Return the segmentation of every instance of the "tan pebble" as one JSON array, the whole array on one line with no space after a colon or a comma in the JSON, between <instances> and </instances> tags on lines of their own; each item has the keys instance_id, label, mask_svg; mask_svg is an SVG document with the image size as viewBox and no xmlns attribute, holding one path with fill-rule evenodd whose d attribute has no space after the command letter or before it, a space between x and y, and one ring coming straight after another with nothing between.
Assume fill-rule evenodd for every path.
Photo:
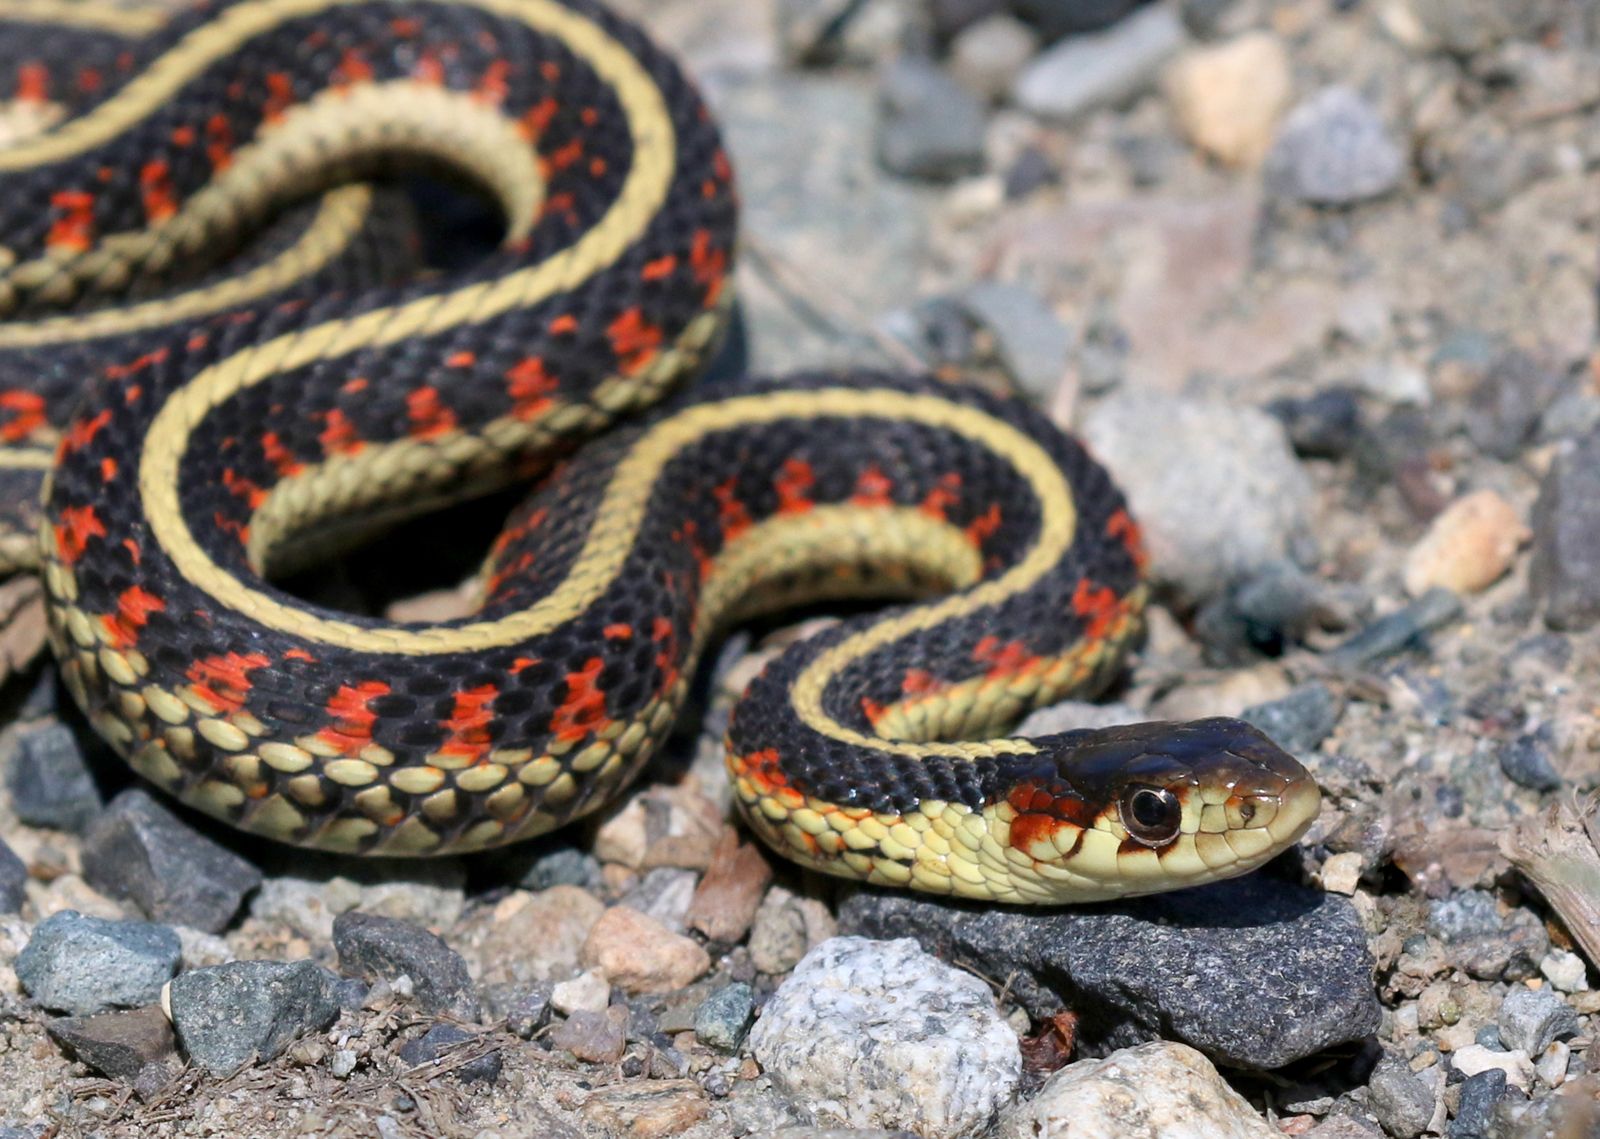
<instances>
[{"instance_id":1,"label":"tan pebble","mask_svg":"<svg viewBox=\"0 0 1600 1139\"><path fill-rule=\"evenodd\" d=\"M1165 88L1180 124L1191 143L1226 166L1253 168L1260 164L1271 145L1277 123L1289 104L1292 91L1289 57L1281 41L1269 32L1255 31L1218 45L1193 48L1177 59L1165 75Z\"/></svg>"},{"instance_id":2,"label":"tan pebble","mask_svg":"<svg viewBox=\"0 0 1600 1139\"><path fill-rule=\"evenodd\" d=\"M580 960L588 968L602 970L613 983L630 992L668 992L684 987L708 971L711 963L707 952L694 940L674 933L651 917L625 906L614 906L606 911L591 929L582 949Z\"/></svg>"},{"instance_id":3,"label":"tan pebble","mask_svg":"<svg viewBox=\"0 0 1600 1139\"><path fill-rule=\"evenodd\" d=\"M1435 518L1426 535L1409 551L1404 568L1404 587L1415 597L1438 585L1460 593L1474 593L1487 587L1507 571L1518 549L1531 535L1515 508L1495 491L1482 490L1457 499Z\"/></svg>"},{"instance_id":4,"label":"tan pebble","mask_svg":"<svg viewBox=\"0 0 1600 1139\"><path fill-rule=\"evenodd\" d=\"M1326 891L1346 896L1354 894L1359 883L1363 865L1363 855L1358 851L1350 851L1332 855L1324 862L1320 876L1321 884Z\"/></svg>"}]
</instances>

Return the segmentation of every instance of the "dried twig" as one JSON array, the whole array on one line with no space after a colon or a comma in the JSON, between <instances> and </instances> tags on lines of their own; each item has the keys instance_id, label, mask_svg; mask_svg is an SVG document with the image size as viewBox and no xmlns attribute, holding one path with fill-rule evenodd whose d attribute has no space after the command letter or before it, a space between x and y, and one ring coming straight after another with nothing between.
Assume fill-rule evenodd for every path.
<instances>
[{"instance_id":1,"label":"dried twig","mask_svg":"<svg viewBox=\"0 0 1600 1139\"><path fill-rule=\"evenodd\" d=\"M1592 798L1583 803L1562 800L1544 812L1521 821L1500 837L1500 849L1504 856L1536 886L1563 921L1592 965L1600 969L1600 819L1595 818L1600 802Z\"/></svg>"}]
</instances>

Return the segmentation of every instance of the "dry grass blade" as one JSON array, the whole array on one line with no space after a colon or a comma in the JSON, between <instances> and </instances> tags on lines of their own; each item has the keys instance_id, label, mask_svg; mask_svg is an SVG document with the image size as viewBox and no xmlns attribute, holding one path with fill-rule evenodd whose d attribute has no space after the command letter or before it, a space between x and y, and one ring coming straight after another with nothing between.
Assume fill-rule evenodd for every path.
<instances>
[{"instance_id":1,"label":"dry grass blade","mask_svg":"<svg viewBox=\"0 0 1600 1139\"><path fill-rule=\"evenodd\" d=\"M1500 848L1505 857L1537 887L1564 922L1592 966L1600 967L1600 819L1595 818L1600 802L1592 798L1582 804L1562 799L1540 814L1525 819L1501 836Z\"/></svg>"}]
</instances>

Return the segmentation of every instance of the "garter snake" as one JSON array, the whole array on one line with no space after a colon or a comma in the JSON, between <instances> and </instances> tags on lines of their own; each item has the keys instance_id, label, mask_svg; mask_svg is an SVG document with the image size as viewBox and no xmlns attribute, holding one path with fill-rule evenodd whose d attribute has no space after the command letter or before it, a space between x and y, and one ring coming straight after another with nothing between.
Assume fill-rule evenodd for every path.
<instances>
[{"instance_id":1,"label":"garter snake","mask_svg":"<svg viewBox=\"0 0 1600 1139\"><path fill-rule=\"evenodd\" d=\"M714 121L676 65L632 25L586 0L231 0L170 19L44 0L0 0L0 91L15 104L60 107L61 121L0 151L0 440L11 531L0 554L44 575L52 643L68 686L98 731L144 776L191 804L246 829L292 843L354 853L421 855L482 849L547 831L615 798L664 737L706 644L730 622L801 601L880 595L900 606L842 622L779 656L733 712L727 746L733 789L752 828L787 857L839 875L1000 901L1075 901L1166 889L1244 872L1292 844L1317 813L1318 789L1301 767L1247 724L1219 719L1013 739L1004 733L1027 708L1103 686L1138 629L1145 592L1140 534L1116 488L1077 444L1024 404L925 379L856 371L712 385L667 397L718 341L734 242L735 188ZM320 527L435 503L538 472L542 483L493 544L472 617L409 625L328 610L287 595L268 579ZM414 274L377 263L399 248L363 180L418 166L447 170L487 191L505 213L505 241L470 268ZM598 437L551 472L552 453L578 435ZM305 200L293 220L252 239L269 217Z\"/></svg>"}]
</instances>

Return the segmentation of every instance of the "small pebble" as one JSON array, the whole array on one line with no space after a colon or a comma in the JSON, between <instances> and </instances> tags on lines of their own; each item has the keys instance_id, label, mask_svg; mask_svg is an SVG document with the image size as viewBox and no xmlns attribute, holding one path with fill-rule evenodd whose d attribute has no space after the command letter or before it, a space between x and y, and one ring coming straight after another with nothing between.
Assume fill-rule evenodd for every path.
<instances>
[{"instance_id":1,"label":"small pebble","mask_svg":"<svg viewBox=\"0 0 1600 1139\"><path fill-rule=\"evenodd\" d=\"M613 1006L602 1011L578 1010L551 1030L548 1037L552 1047L566 1050L582 1061L594 1063L614 1063L621 1059L626 1047L627 1010L620 1006Z\"/></svg>"},{"instance_id":2,"label":"small pebble","mask_svg":"<svg viewBox=\"0 0 1600 1139\"><path fill-rule=\"evenodd\" d=\"M1330 663L1343 668L1367 667L1381 660L1420 645L1427 633L1457 619L1463 610L1459 596L1447 589L1435 588L1429 590L1408 605L1371 623L1325 655Z\"/></svg>"},{"instance_id":3,"label":"small pebble","mask_svg":"<svg viewBox=\"0 0 1600 1139\"><path fill-rule=\"evenodd\" d=\"M1514 507L1495 491L1481 490L1456 500L1434 519L1424 537L1408 552L1404 569L1404 586L1414 598L1437 586L1462 594L1477 593L1500 578L1508 570L1520 546L1532 536Z\"/></svg>"},{"instance_id":4,"label":"small pebble","mask_svg":"<svg viewBox=\"0 0 1600 1139\"><path fill-rule=\"evenodd\" d=\"M334 1051L329 1060L329 1066L330 1074L339 1079L345 1079L354 1072L359 1062L358 1052L348 1049L342 1049Z\"/></svg>"},{"instance_id":5,"label":"small pebble","mask_svg":"<svg viewBox=\"0 0 1600 1139\"><path fill-rule=\"evenodd\" d=\"M1452 1067L1469 1077L1491 1070L1498 1070L1503 1073L1508 1083L1524 1091L1528 1090L1534 1078L1534 1068L1528 1054L1520 1049L1511 1051L1493 1050L1476 1043L1454 1050L1451 1056Z\"/></svg>"},{"instance_id":6,"label":"small pebble","mask_svg":"<svg viewBox=\"0 0 1600 1139\"><path fill-rule=\"evenodd\" d=\"M1546 408L1559 392L1563 377L1526 352L1511 347L1493 358L1469 396L1464 422L1469 436L1486 454L1508 461L1516 459L1530 440Z\"/></svg>"},{"instance_id":7,"label":"small pebble","mask_svg":"<svg viewBox=\"0 0 1600 1139\"><path fill-rule=\"evenodd\" d=\"M611 986L603 974L588 969L572 979L554 984L551 989L550 1004L556 1011L569 1016L578 1011L602 1012L610 1003Z\"/></svg>"},{"instance_id":8,"label":"small pebble","mask_svg":"<svg viewBox=\"0 0 1600 1139\"><path fill-rule=\"evenodd\" d=\"M169 999L172 1021L184 1050L195 1063L217 1076L224 1076L249 1063L271 1061L302 1036L325 1029L338 1017L337 976L308 959L294 962L248 960L184 972L171 982Z\"/></svg>"},{"instance_id":9,"label":"small pebble","mask_svg":"<svg viewBox=\"0 0 1600 1139\"><path fill-rule=\"evenodd\" d=\"M584 1135L626 1136L630 1139L667 1139L684 1134L710 1116L712 1110L705 1090L693 1079L668 1078L647 1083L625 1082L597 1089L586 1097L580 1112L586 1126Z\"/></svg>"},{"instance_id":10,"label":"small pebble","mask_svg":"<svg viewBox=\"0 0 1600 1139\"><path fill-rule=\"evenodd\" d=\"M399 1049L398 1055L401 1060L414 1067L434 1064L442 1059L449 1065L453 1061L446 1051L476 1038L477 1034L452 1024L437 1024L420 1037L408 1042ZM464 1064L451 1067L451 1075L463 1083L492 1083L498 1080L503 1068L503 1059L500 1050L494 1049Z\"/></svg>"},{"instance_id":11,"label":"small pebble","mask_svg":"<svg viewBox=\"0 0 1600 1139\"><path fill-rule=\"evenodd\" d=\"M1549 1045L1535 1062L1535 1070L1542 1082L1553 1088L1559 1087L1566 1081L1572 1051L1571 1046L1562 1040L1556 1040Z\"/></svg>"},{"instance_id":12,"label":"small pebble","mask_svg":"<svg viewBox=\"0 0 1600 1139\"><path fill-rule=\"evenodd\" d=\"M1249 169L1260 165L1271 145L1277 123L1289 104L1293 89L1289 57L1280 38L1267 31L1254 31L1224 43L1192 48L1181 56L1167 69L1164 86L1182 128L1197 148L1227 166Z\"/></svg>"},{"instance_id":13,"label":"small pebble","mask_svg":"<svg viewBox=\"0 0 1600 1139\"><path fill-rule=\"evenodd\" d=\"M1335 728L1344 714L1345 702L1329 685L1319 682L1311 682L1298 687L1282 698L1245 709L1239 716L1263 731L1281 747L1294 755L1314 750Z\"/></svg>"},{"instance_id":14,"label":"small pebble","mask_svg":"<svg viewBox=\"0 0 1600 1139\"><path fill-rule=\"evenodd\" d=\"M1185 32L1176 11L1164 4L1155 4L1104 31L1063 40L1039 55L1019 74L1011 90L1012 100L1022 109L1047 118L1069 121L1094 108L1122 104L1150 88L1161 66L1179 50L1185 39Z\"/></svg>"},{"instance_id":15,"label":"small pebble","mask_svg":"<svg viewBox=\"0 0 1600 1139\"><path fill-rule=\"evenodd\" d=\"M722 1052L735 1053L743 1041L754 1014L754 995L751 986L741 981L718 989L701 1004L694 1017L694 1032L698 1041Z\"/></svg>"},{"instance_id":16,"label":"small pebble","mask_svg":"<svg viewBox=\"0 0 1600 1139\"><path fill-rule=\"evenodd\" d=\"M915 56L902 56L889 65L880 78L881 115L877 143L878 159L887 171L906 177L944 181L981 170L984 155L985 113L980 100L929 60Z\"/></svg>"},{"instance_id":17,"label":"small pebble","mask_svg":"<svg viewBox=\"0 0 1600 1139\"><path fill-rule=\"evenodd\" d=\"M1393 1055L1386 1055L1376 1065L1369 1079L1369 1105L1388 1134L1396 1139L1413 1139L1427 1127L1434 1114L1435 1098L1432 1085L1413 1072L1408 1064Z\"/></svg>"},{"instance_id":18,"label":"small pebble","mask_svg":"<svg viewBox=\"0 0 1600 1139\"><path fill-rule=\"evenodd\" d=\"M970 287L952 299L973 319L995 337L997 355L1006 372L1023 393L1044 404L1052 398L1064 372L1072 340L1071 332L1046 302L1033 290L1014 284L986 280Z\"/></svg>"},{"instance_id":19,"label":"small pebble","mask_svg":"<svg viewBox=\"0 0 1600 1139\"><path fill-rule=\"evenodd\" d=\"M1555 629L1576 631L1590 627L1600 616L1600 430L1579 440L1572 448L1558 455L1543 479L1532 513L1533 551L1529 572L1529 588L1533 599L1543 607L1546 624Z\"/></svg>"},{"instance_id":20,"label":"small pebble","mask_svg":"<svg viewBox=\"0 0 1600 1139\"><path fill-rule=\"evenodd\" d=\"M465 961L441 939L425 929L392 918L352 911L340 915L333 924L333 938L342 971L364 977L394 978L402 974L411 977L416 998L423 1009L437 1013L447 1013L469 1021L478 1019L481 1009Z\"/></svg>"},{"instance_id":21,"label":"small pebble","mask_svg":"<svg viewBox=\"0 0 1600 1139\"><path fill-rule=\"evenodd\" d=\"M160 1064L175 1052L176 1044L171 1024L159 1007L152 1006L123 1012L109 1012L90 1017L61 1018L46 1024L50 1035L85 1063L105 1076L126 1081L133 1081L148 1064Z\"/></svg>"},{"instance_id":22,"label":"small pebble","mask_svg":"<svg viewBox=\"0 0 1600 1139\"><path fill-rule=\"evenodd\" d=\"M130 900L149 919L217 933L230 924L247 894L262 883L262 874L254 865L196 831L143 790L130 789L119 794L88 826L83 839L83 874L89 884L111 897Z\"/></svg>"},{"instance_id":23,"label":"small pebble","mask_svg":"<svg viewBox=\"0 0 1600 1139\"><path fill-rule=\"evenodd\" d=\"M182 950L179 936L167 926L139 921L112 921L63 910L39 923L16 961L15 972L25 990L43 1007L85 1017L115 1008L132 1008L154 1003L165 983L177 972Z\"/></svg>"},{"instance_id":24,"label":"small pebble","mask_svg":"<svg viewBox=\"0 0 1600 1139\"><path fill-rule=\"evenodd\" d=\"M1586 966L1582 957L1566 950L1553 949L1539 962L1540 973L1559 991L1567 993L1585 992L1589 989Z\"/></svg>"},{"instance_id":25,"label":"small pebble","mask_svg":"<svg viewBox=\"0 0 1600 1139\"><path fill-rule=\"evenodd\" d=\"M1044 40L1052 43L1065 37L1100 31L1123 20L1148 0L1010 0L1010 9L1033 26Z\"/></svg>"},{"instance_id":26,"label":"small pebble","mask_svg":"<svg viewBox=\"0 0 1600 1139\"><path fill-rule=\"evenodd\" d=\"M518 890L463 922L473 933L470 942L481 984L520 987L557 978L567 978L578 965L581 949L592 928L605 911L605 905L585 889L569 885L556 885L536 893Z\"/></svg>"},{"instance_id":27,"label":"small pebble","mask_svg":"<svg viewBox=\"0 0 1600 1139\"><path fill-rule=\"evenodd\" d=\"M0 768L4 768L14 814L25 824L80 833L101 810L102 801L78 739L66 725L52 722L18 729L11 739L7 754L0 757Z\"/></svg>"},{"instance_id":28,"label":"small pebble","mask_svg":"<svg viewBox=\"0 0 1600 1139\"><path fill-rule=\"evenodd\" d=\"M26 865L4 841L0 838L0 914L19 913L26 897L26 884L29 876Z\"/></svg>"},{"instance_id":29,"label":"small pebble","mask_svg":"<svg viewBox=\"0 0 1600 1139\"><path fill-rule=\"evenodd\" d=\"M1405 169L1405 157L1376 110L1361 95L1346 86L1327 87L1290 111L1265 162L1269 183L1293 198L1320 205L1347 205L1378 197L1397 187Z\"/></svg>"},{"instance_id":30,"label":"small pebble","mask_svg":"<svg viewBox=\"0 0 1600 1139\"><path fill-rule=\"evenodd\" d=\"M1000 102L1017 73L1038 50L1040 37L1028 25L1005 13L996 13L966 27L952 39L949 51L949 65L952 76L973 94L988 102Z\"/></svg>"},{"instance_id":31,"label":"small pebble","mask_svg":"<svg viewBox=\"0 0 1600 1139\"><path fill-rule=\"evenodd\" d=\"M1550 742L1545 732L1531 732L1521 734L1503 744L1498 751L1499 764L1505 775L1516 784L1540 792L1557 791L1564 783L1552 762Z\"/></svg>"},{"instance_id":32,"label":"small pebble","mask_svg":"<svg viewBox=\"0 0 1600 1139\"><path fill-rule=\"evenodd\" d=\"M1456 1117L1451 1123L1447 1134L1449 1139L1486 1139L1491 1110L1505 1097L1508 1084L1505 1070L1490 1067L1470 1076L1462 1083Z\"/></svg>"},{"instance_id":33,"label":"small pebble","mask_svg":"<svg viewBox=\"0 0 1600 1139\"><path fill-rule=\"evenodd\" d=\"M505 1018L508 1029L523 1039L532 1039L549 1021L553 1003L553 985L546 981L518 997L506 1012Z\"/></svg>"},{"instance_id":34,"label":"small pebble","mask_svg":"<svg viewBox=\"0 0 1600 1139\"><path fill-rule=\"evenodd\" d=\"M1303 457L1337 459L1349 453L1360 431L1361 417L1359 398L1354 389L1342 385L1325 389L1303 399L1288 397L1273 401L1266 410L1284 423L1295 452Z\"/></svg>"},{"instance_id":35,"label":"small pebble","mask_svg":"<svg viewBox=\"0 0 1600 1139\"><path fill-rule=\"evenodd\" d=\"M673 932L647 916L625 906L608 908L591 929L581 951L581 960L586 967L601 970L610 981L629 992L666 992L681 988L702 975L710 968L710 957L697 942Z\"/></svg>"},{"instance_id":36,"label":"small pebble","mask_svg":"<svg viewBox=\"0 0 1600 1139\"><path fill-rule=\"evenodd\" d=\"M1514 987L1501 1004L1497 1020L1501 1038L1507 1049L1523 1051L1530 1056L1539 1056L1555 1039L1570 1037L1580 1031L1576 1009L1551 990Z\"/></svg>"}]
</instances>

